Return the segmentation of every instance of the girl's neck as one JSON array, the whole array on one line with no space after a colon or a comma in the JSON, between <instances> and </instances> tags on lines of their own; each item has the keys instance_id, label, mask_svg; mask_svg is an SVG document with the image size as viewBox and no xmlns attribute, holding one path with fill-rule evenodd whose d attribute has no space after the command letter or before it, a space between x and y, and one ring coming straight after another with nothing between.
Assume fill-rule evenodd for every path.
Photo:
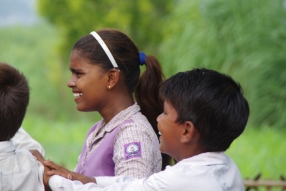
<instances>
[{"instance_id":1,"label":"girl's neck","mask_svg":"<svg viewBox=\"0 0 286 191\"><path fill-rule=\"evenodd\" d=\"M107 123L115 116L123 110L124 110L133 105L134 103L132 97L126 97L120 98L120 96L115 97L117 98L111 99L111 100L105 107L104 109L100 111L100 113L103 118L105 123Z\"/></svg>"}]
</instances>

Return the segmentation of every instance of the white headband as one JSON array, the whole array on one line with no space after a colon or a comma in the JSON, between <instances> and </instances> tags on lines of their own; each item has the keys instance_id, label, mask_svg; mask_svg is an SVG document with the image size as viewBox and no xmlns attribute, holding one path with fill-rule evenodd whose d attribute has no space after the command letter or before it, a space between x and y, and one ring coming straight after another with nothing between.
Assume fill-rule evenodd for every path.
<instances>
[{"instance_id":1,"label":"white headband","mask_svg":"<svg viewBox=\"0 0 286 191\"><path fill-rule=\"evenodd\" d=\"M118 68L118 66L113 56L108 48L100 36L94 31L93 31L89 34L93 35L93 36L98 42L101 46L102 48L105 52L108 57L114 68Z\"/></svg>"}]
</instances>

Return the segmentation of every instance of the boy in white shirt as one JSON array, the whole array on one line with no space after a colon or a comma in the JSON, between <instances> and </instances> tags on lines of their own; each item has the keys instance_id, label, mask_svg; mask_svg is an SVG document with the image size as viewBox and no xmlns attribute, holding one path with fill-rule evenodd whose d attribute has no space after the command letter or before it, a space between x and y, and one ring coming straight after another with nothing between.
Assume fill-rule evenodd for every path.
<instances>
[{"instance_id":1,"label":"boy in white shirt","mask_svg":"<svg viewBox=\"0 0 286 191\"><path fill-rule=\"evenodd\" d=\"M249 108L247 100L243 97L243 93L239 84L234 81L231 77L219 73L215 71L202 68L176 74L161 84L160 94L164 102L164 112L157 118L158 124L158 128L161 134L160 141L160 148L161 152L172 156L177 162L173 167L168 167L163 171L152 175L144 179L133 179L126 177L86 177L76 173L67 170L50 161L41 161L46 165L53 170L44 174L44 182L50 186L51 190L58 191L68 190L71 191L135 191L208 191L212 190L219 191L243 191L244 187L240 172L235 164L224 152L237 137L244 131L249 115Z\"/></svg>"},{"instance_id":2,"label":"boy in white shirt","mask_svg":"<svg viewBox=\"0 0 286 191\"><path fill-rule=\"evenodd\" d=\"M25 143L23 147L30 148L39 148L39 146L35 146L35 142L31 142L32 138L27 133L21 129L19 129L25 115L29 100L29 89L26 77L13 67L3 63L0 63L0 190L7 191L13 190L14 191L44 191L43 176L44 168L42 164L38 161L35 158L27 149L17 149L12 140L16 133L17 135L14 141L16 145L20 144L21 139L24 139ZM44 154L42 149L40 153ZM16 146L21 148L22 146Z\"/></svg>"}]
</instances>

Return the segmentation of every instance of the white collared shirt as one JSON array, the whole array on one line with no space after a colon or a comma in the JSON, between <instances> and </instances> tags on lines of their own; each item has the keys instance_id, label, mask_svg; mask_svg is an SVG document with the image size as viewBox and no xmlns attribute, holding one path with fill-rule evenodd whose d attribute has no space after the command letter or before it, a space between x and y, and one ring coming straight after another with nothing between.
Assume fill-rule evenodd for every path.
<instances>
[{"instance_id":1,"label":"white collared shirt","mask_svg":"<svg viewBox=\"0 0 286 191\"><path fill-rule=\"evenodd\" d=\"M2 141L0 144L0 190L3 191L44 191L43 178L44 167L40 162L36 160L34 156L27 150L16 150L14 145L12 141Z\"/></svg>"},{"instance_id":2,"label":"white collared shirt","mask_svg":"<svg viewBox=\"0 0 286 191\"><path fill-rule=\"evenodd\" d=\"M49 185L53 191L136 191L210 191L244 191L244 185L239 170L233 161L226 155L222 152L218 153L204 153L182 160L172 167L167 167L163 172L156 173L145 179L133 179L126 177L95 177L98 184L89 183L84 185L78 181L71 181L56 175L51 177L49 181Z\"/></svg>"}]
</instances>

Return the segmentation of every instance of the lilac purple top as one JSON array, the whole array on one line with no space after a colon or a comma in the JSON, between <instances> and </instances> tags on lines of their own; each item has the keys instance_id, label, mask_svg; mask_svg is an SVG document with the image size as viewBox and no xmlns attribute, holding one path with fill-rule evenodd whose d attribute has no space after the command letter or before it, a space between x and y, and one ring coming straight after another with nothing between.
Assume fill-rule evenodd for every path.
<instances>
[{"instance_id":1,"label":"lilac purple top","mask_svg":"<svg viewBox=\"0 0 286 191\"><path fill-rule=\"evenodd\" d=\"M144 178L149 176L152 174L160 171L162 164L161 154L159 150L159 142L157 137L146 117L140 112L140 108L135 102L135 104L120 112L110 121L106 124L103 119L96 123L89 131L77 165L75 171L81 174L92 177L95 176L118 176L122 175L134 178Z\"/></svg>"}]
</instances>

